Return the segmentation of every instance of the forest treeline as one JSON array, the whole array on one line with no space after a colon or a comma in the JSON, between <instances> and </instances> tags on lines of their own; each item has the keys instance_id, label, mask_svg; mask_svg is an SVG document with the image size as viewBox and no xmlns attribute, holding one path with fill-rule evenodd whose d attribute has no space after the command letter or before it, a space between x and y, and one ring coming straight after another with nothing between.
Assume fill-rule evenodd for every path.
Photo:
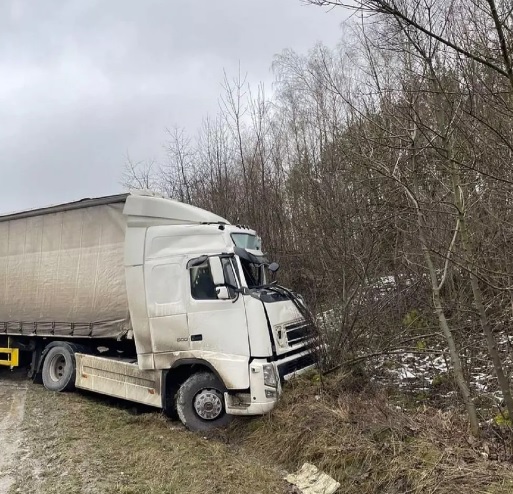
<instances>
[{"instance_id":1,"label":"forest treeline","mask_svg":"<svg viewBox=\"0 0 513 494\"><path fill-rule=\"evenodd\" d=\"M166 163L127 163L124 180L126 186L158 190L168 196L211 210L235 223L248 224L259 232L271 257L281 263L280 282L304 294L314 311L329 318L330 357L334 364L361 353L375 354L395 350L444 348L458 392L467 409L472 433L480 434L475 404L476 392L468 383L475 359L482 359L483 348L497 379L507 409L513 418L513 406L508 373L509 353L497 348L497 336L508 336L513 318L513 64L513 22L511 2L488 0L367 0L353 3L351 20L344 25L338 48L316 45L307 55L288 50L276 56L273 64L274 80L272 91L247 85L243 74L225 76L218 114L207 117L194 135L176 127L168 132ZM310 0L311 4L343 6L339 1Z\"/></svg>"}]
</instances>

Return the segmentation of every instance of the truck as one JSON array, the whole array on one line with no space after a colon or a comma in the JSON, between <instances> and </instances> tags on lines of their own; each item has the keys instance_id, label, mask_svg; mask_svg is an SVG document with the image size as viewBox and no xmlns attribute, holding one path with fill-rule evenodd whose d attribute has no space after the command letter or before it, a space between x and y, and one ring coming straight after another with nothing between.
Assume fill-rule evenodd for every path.
<instances>
[{"instance_id":1,"label":"truck","mask_svg":"<svg viewBox=\"0 0 513 494\"><path fill-rule=\"evenodd\" d=\"M0 364L10 368L26 365L30 377L54 393L82 389L162 409L168 416L178 418L191 430L205 430L225 426L233 416L265 414L275 406L286 380L316 365L312 320L301 296L271 280L279 266L266 258L258 234L247 226L235 225L211 212L148 192L138 192L96 198L0 216Z\"/></svg>"}]
</instances>

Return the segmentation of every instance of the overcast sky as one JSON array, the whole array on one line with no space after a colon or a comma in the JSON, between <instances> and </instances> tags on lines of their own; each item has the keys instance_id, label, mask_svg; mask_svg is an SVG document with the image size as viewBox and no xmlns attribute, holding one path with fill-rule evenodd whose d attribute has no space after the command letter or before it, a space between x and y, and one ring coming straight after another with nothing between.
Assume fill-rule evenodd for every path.
<instances>
[{"instance_id":1,"label":"overcast sky","mask_svg":"<svg viewBox=\"0 0 513 494\"><path fill-rule=\"evenodd\" d=\"M270 67L274 55L287 48L306 53L318 40L334 47L340 36L344 12L340 9L329 12L318 7L307 6L296 0L1 0L0 5L0 213L119 192L124 160L128 152L134 160L158 159L165 141L165 128L177 125L194 132L207 113L215 113L224 69L230 74L237 74L239 63L251 82L272 81Z\"/></svg>"}]
</instances>

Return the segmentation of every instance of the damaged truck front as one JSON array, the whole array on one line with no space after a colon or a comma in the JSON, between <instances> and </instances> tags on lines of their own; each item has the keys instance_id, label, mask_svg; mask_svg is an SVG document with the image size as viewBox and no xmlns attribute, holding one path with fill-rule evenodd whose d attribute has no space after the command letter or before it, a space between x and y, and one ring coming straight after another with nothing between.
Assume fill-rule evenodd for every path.
<instances>
[{"instance_id":1,"label":"damaged truck front","mask_svg":"<svg viewBox=\"0 0 513 494\"><path fill-rule=\"evenodd\" d=\"M266 413L275 406L284 380L313 366L312 331L302 299L288 289L269 282L269 273L279 268L263 255L259 238L254 230L234 225L210 212L182 203L148 194L126 194L82 201L0 217L0 355L0 365L16 366L25 352L30 362L30 375L41 380L48 390L62 391L80 388L161 408L196 431L225 425L233 415L256 415Z\"/></svg>"}]
</instances>

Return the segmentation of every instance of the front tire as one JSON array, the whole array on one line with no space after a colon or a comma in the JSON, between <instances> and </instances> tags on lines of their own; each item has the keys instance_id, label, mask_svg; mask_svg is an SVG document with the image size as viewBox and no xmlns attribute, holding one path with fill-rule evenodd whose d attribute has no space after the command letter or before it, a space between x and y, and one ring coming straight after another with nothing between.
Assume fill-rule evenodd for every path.
<instances>
[{"instance_id":1,"label":"front tire","mask_svg":"<svg viewBox=\"0 0 513 494\"><path fill-rule=\"evenodd\" d=\"M178 415L183 424L189 429L193 431L204 431L227 426L231 421L233 417L226 413L224 401L224 393L226 389L219 379L212 374L207 372L198 372L189 377L180 387L176 396L176 407Z\"/></svg>"},{"instance_id":2,"label":"front tire","mask_svg":"<svg viewBox=\"0 0 513 494\"><path fill-rule=\"evenodd\" d=\"M53 346L48 352L43 362L42 375L42 380L46 389L58 392L73 390L75 386L76 368L75 356L72 348L67 344Z\"/></svg>"}]
</instances>

